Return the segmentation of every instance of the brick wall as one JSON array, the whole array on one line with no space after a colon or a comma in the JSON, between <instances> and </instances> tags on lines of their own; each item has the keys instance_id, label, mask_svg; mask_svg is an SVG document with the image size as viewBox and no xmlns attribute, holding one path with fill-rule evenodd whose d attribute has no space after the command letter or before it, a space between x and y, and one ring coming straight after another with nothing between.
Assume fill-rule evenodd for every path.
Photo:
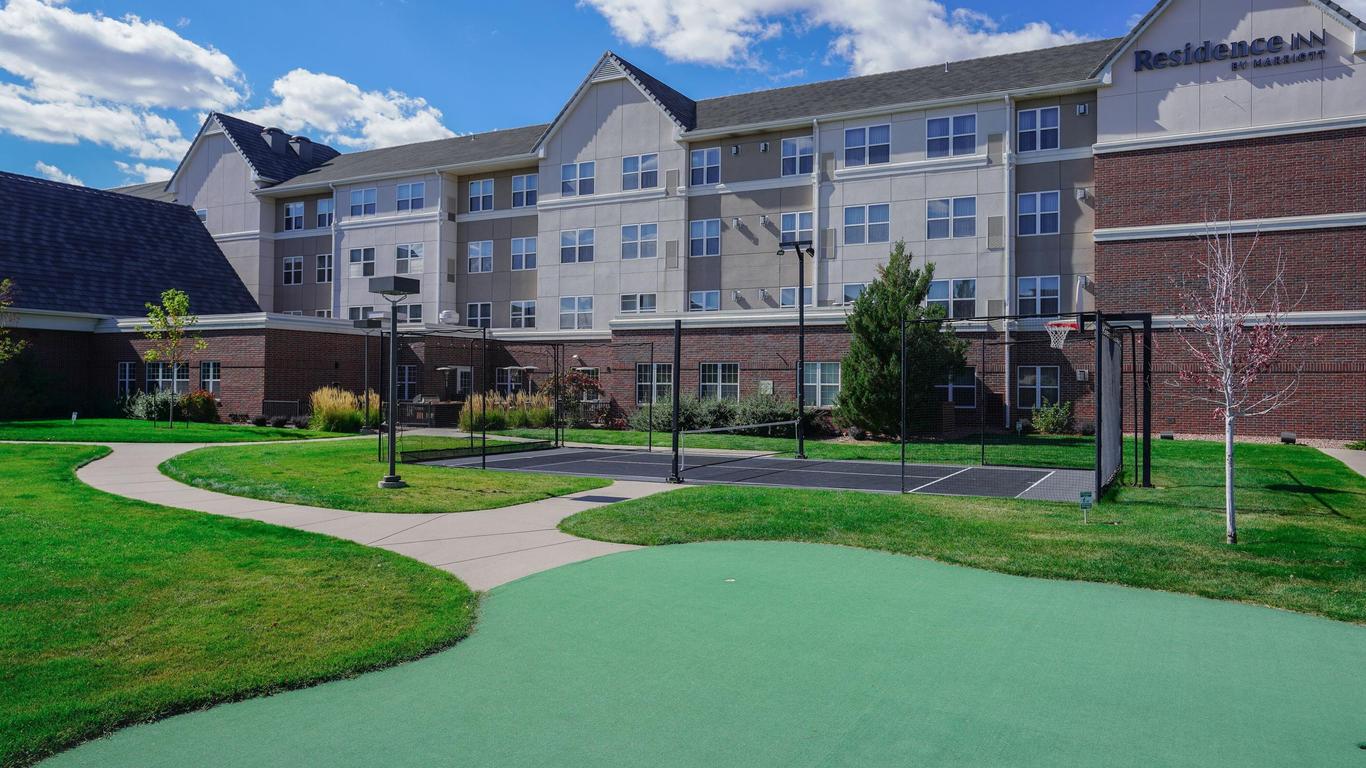
<instances>
[{"instance_id":1,"label":"brick wall","mask_svg":"<svg viewBox=\"0 0 1366 768\"><path fill-rule=\"evenodd\" d=\"M23 329L13 329L10 337L27 345L21 359L14 359L4 364L8 370L0 371L0 382L8 382L7 376L20 377L39 376L37 400L29 404L9 403L0 409L9 413L10 407L27 410L30 405L39 411L31 415L68 415L73 411L92 414L100 404L93 396L88 385L92 375L91 362L91 334L79 332ZM114 374L110 372L111 389ZM0 396L12 397L0 391ZM12 415L25 415L16 412Z\"/></svg>"},{"instance_id":2,"label":"brick wall","mask_svg":"<svg viewBox=\"0 0 1366 768\"><path fill-rule=\"evenodd\" d=\"M219 361L221 377L220 412L225 418L231 413L259 414L264 396L265 376L264 358L265 340L263 331L207 331L200 334L205 342L205 349L189 353L189 388L194 389L200 387L199 364L204 361ZM151 345L141 334L133 333L91 334L91 376L89 387L91 399L108 408L116 397L118 361L137 362L137 385L145 388L146 371L142 356Z\"/></svg>"}]
</instances>

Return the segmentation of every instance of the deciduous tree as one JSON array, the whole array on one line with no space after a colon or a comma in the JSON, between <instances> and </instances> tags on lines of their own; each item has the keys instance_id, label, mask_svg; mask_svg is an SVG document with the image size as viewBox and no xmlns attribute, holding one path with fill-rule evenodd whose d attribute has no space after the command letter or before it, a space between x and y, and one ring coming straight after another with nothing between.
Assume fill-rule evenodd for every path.
<instances>
[{"instance_id":1,"label":"deciduous tree","mask_svg":"<svg viewBox=\"0 0 1366 768\"><path fill-rule=\"evenodd\" d=\"M149 326L142 329L144 335L152 344L143 354L143 358L147 363L158 362L171 365L172 397L170 407L170 424L174 426L174 412L178 380L177 371L183 366L187 366L188 353L205 349L206 342L192 330L198 322L198 317L190 312L190 299L186 293L178 289L168 289L162 292L160 304L145 303Z\"/></svg>"}]
</instances>

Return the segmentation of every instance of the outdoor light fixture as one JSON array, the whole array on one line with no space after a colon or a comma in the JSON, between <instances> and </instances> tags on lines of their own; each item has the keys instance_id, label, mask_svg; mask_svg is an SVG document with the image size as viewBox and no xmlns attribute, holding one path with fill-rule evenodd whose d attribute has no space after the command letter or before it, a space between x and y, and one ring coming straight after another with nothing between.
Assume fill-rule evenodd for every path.
<instances>
[{"instance_id":1,"label":"outdoor light fixture","mask_svg":"<svg viewBox=\"0 0 1366 768\"><path fill-rule=\"evenodd\" d=\"M387 415L389 463L388 474L379 481L378 487L386 489L407 487L396 471L396 439L397 351L397 304L406 297L420 292L420 280L397 276L372 278L369 282L369 291L382 296L390 305L389 317L390 321L389 391Z\"/></svg>"},{"instance_id":2,"label":"outdoor light fixture","mask_svg":"<svg viewBox=\"0 0 1366 768\"><path fill-rule=\"evenodd\" d=\"M739 228L741 225L741 219L738 217L732 217L732 228Z\"/></svg>"},{"instance_id":3,"label":"outdoor light fixture","mask_svg":"<svg viewBox=\"0 0 1366 768\"><path fill-rule=\"evenodd\" d=\"M770 144L768 141L760 142L759 147L761 153L765 153L769 151Z\"/></svg>"},{"instance_id":4,"label":"outdoor light fixture","mask_svg":"<svg viewBox=\"0 0 1366 768\"><path fill-rule=\"evenodd\" d=\"M740 152L740 146L737 144L731 146L731 156L737 156Z\"/></svg>"},{"instance_id":5,"label":"outdoor light fixture","mask_svg":"<svg viewBox=\"0 0 1366 768\"><path fill-rule=\"evenodd\" d=\"M767 225L769 222L769 216L766 214L761 214L760 221L761 225Z\"/></svg>"},{"instance_id":6,"label":"outdoor light fixture","mask_svg":"<svg viewBox=\"0 0 1366 768\"><path fill-rule=\"evenodd\" d=\"M798 314L798 356L796 376L796 386L798 409L798 417L796 426L797 446L795 458L805 460L804 445L804 432L803 423L805 411L805 305L804 297L805 291L805 257L814 255L813 241L808 239L802 240L782 241L776 254L782 257L790 247L797 253L798 271L798 281L796 299Z\"/></svg>"},{"instance_id":7,"label":"outdoor light fixture","mask_svg":"<svg viewBox=\"0 0 1366 768\"><path fill-rule=\"evenodd\" d=\"M732 298L734 302L738 303L741 299L741 291L737 289L732 289Z\"/></svg>"}]
</instances>

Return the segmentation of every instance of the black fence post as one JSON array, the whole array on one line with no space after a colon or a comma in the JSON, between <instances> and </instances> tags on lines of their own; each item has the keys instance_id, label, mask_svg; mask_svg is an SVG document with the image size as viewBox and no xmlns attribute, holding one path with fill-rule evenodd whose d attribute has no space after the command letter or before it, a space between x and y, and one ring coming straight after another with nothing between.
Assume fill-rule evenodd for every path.
<instances>
[{"instance_id":1,"label":"black fence post","mask_svg":"<svg viewBox=\"0 0 1366 768\"><path fill-rule=\"evenodd\" d=\"M1143 456L1142 483L1143 487L1152 487L1151 474L1151 379L1152 317L1150 313L1144 316L1143 321L1143 417Z\"/></svg>"},{"instance_id":2,"label":"black fence post","mask_svg":"<svg viewBox=\"0 0 1366 768\"><path fill-rule=\"evenodd\" d=\"M906 349L906 320L903 307L902 315L900 319L900 338L898 359L899 363L899 417L900 433L899 437L900 447L900 490L903 495L906 491L906 445L907 441L906 382L907 372Z\"/></svg>"},{"instance_id":3,"label":"black fence post","mask_svg":"<svg viewBox=\"0 0 1366 768\"><path fill-rule=\"evenodd\" d=\"M672 421L671 425L672 439L672 465L671 474L667 481L674 483L683 483L680 470L680 399L681 377L681 319L676 319L674 323L674 346L671 394L672 404ZM657 390L657 379L652 369L650 398L653 402Z\"/></svg>"}]
</instances>

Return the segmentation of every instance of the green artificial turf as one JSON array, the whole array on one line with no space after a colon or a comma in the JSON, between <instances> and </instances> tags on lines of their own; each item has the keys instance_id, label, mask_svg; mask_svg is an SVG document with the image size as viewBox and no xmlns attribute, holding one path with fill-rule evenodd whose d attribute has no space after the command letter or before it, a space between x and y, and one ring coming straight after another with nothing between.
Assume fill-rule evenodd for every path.
<instances>
[{"instance_id":1,"label":"green artificial turf","mask_svg":"<svg viewBox=\"0 0 1366 768\"><path fill-rule=\"evenodd\" d=\"M0 445L0 765L21 765L65 746L127 724L221 702L312 683L410 659L466 636L475 618L475 595L456 577L398 555L337 539L254 522L162 507L99 492L74 479L73 468L108 452L97 446Z\"/></svg>"},{"instance_id":2,"label":"green artificial turf","mask_svg":"<svg viewBox=\"0 0 1366 768\"><path fill-rule=\"evenodd\" d=\"M655 548L617 554L545 572L492 590L476 634L447 652L359 678L217 708L126 731L58 757L52 766L205 767L255 765L398 766L775 766L975 766L1025 768L1196 766L1201 768L1360 767L1366 731L1366 628L1262 608L1096 584L1026 579L875 552L791 543L731 542Z\"/></svg>"},{"instance_id":3,"label":"green artificial turf","mask_svg":"<svg viewBox=\"0 0 1366 768\"><path fill-rule=\"evenodd\" d=\"M1076 504L968 497L904 496L798 489L702 486L584 511L560 523L563 530L582 537L644 545L724 539L788 540L831 543L892 551L1022 575L1108 582L1263 604L1355 622L1366 622L1366 480L1335 459L1307 446L1240 444L1237 448L1240 545L1224 545L1222 445L1212 442L1162 442L1154 444L1154 489L1123 487L1112 492L1083 524Z\"/></svg>"},{"instance_id":4,"label":"green artificial turf","mask_svg":"<svg viewBox=\"0 0 1366 768\"><path fill-rule=\"evenodd\" d=\"M20 441L111 442L155 443L216 442L238 442L295 440L324 437L340 437L344 435L303 429L262 427L221 423L178 422L172 427L165 423L119 418L80 418L74 426L69 419L35 420L0 422L0 440Z\"/></svg>"},{"instance_id":5,"label":"green artificial turf","mask_svg":"<svg viewBox=\"0 0 1366 768\"><path fill-rule=\"evenodd\" d=\"M163 472L174 479L209 490L246 497L355 511L402 513L444 513L503 507L603 487L612 482L604 479L407 464L397 468L408 488L378 489L377 482L387 471L387 465L378 461L375 439L296 444L204 448L175 457L160 465ZM448 438L405 437L399 451L467 445L468 441Z\"/></svg>"}]
</instances>

